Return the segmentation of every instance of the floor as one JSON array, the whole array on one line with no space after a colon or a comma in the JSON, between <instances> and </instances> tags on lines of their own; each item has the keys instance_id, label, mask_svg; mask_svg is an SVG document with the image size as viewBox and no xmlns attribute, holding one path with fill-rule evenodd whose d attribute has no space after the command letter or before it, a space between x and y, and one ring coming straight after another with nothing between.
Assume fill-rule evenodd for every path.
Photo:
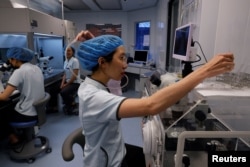
<instances>
[{"instance_id":1,"label":"floor","mask_svg":"<svg viewBox=\"0 0 250 167\"><path fill-rule=\"evenodd\" d=\"M52 149L52 153L44 153L37 157L35 161L31 164L29 164L25 161L14 161L9 158L5 143L4 142L0 143L0 161L1 167L29 167L27 166L46 167L77 167L82 166L82 151L78 145L74 146L75 157L73 161L69 162L65 162L62 158L61 152L61 148L64 140L67 136L70 133L76 128L80 127L78 116L73 115L71 116L65 115L61 112L58 113L48 114L47 118L47 122L42 126L39 132L39 135L43 135L49 138L50 144ZM142 135L140 127L141 127L141 118L130 118L126 119L122 119L121 122L124 139L126 143L133 144L138 146L142 146ZM138 97L140 96L138 92L130 91L124 92L124 96L129 97Z\"/></svg>"}]
</instances>

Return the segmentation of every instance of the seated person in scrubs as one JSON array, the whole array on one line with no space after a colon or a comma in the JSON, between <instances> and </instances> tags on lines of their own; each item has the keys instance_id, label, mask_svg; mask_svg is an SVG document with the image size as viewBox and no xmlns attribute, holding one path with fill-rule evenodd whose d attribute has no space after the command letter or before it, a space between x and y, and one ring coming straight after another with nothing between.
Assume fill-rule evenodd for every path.
<instances>
[{"instance_id":1,"label":"seated person in scrubs","mask_svg":"<svg viewBox=\"0 0 250 167\"><path fill-rule=\"evenodd\" d=\"M37 66L30 63L34 56L34 52L28 49L24 48L16 47L12 47L7 52L7 56L8 60L13 68L15 69L9 79L6 87L4 91L0 95L0 100L3 101L8 100L9 98L15 90L18 90L20 93L19 101L9 109L0 111L0 132L4 135L9 138L9 144L14 147L20 144L21 140L18 136L14 134L14 130L10 126L9 124L11 121L16 122L30 121L31 120L37 119L37 114L32 104L36 101L40 100L40 99L44 98L45 94L44 85L44 78L41 69Z\"/></svg>"},{"instance_id":2,"label":"seated person in scrubs","mask_svg":"<svg viewBox=\"0 0 250 167\"><path fill-rule=\"evenodd\" d=\"M129 167L133 166L140 167L145 167L145 160L142 147L132 146L124 143L120 123L121 118L148 116L157 114L176 103L178 101L205 79L211 77L230 71L234 68L234 57L232 53L222 53L215 56L207 63L178 82L167 87L163 88L147 98L128 98L111 94L107 84L110 79L120 81L124 75L127 65L126 53L123 41L120 37L112 35L104 35L88 39L91 36L89 31L82 31L77 35L76 40L81 41L77 53L77 57L83 69L92 71L91 75L87 76L78 89L79 105L79 115L86 141L84 150L83 167Z\"/></svg>"},{"instance_id":3,"label":"seated person in scrubs","mask_svg":"<svg viewBox=\"0 0 250 167\"><path fill-rule=\"evenodd\" d=\"M74 95L76 94L81 81L80 78L79 62L78 59L75 58L75 49L71 46L66 48L66 59L64 63L64 73L62 81L60 87L61 89L60 94L62 97L64 105L63 109L66 114L71 114L72 112L76 107L75 99Z\"/></svg>"}]
</instances>

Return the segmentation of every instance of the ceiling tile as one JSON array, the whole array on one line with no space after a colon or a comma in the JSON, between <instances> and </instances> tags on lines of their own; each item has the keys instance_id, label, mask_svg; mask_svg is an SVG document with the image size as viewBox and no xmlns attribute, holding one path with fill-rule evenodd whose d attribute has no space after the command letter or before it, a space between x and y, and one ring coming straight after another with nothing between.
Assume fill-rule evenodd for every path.
<instances>
[{"instance_id":1,"label":"ceiling tile","mask_svg":"<svg viewBox=\"0 0 250 167\"><path fill-rule=\"evenodd\" d=\"M120 0L94 0L97 5L98 5L100 9L105 10L120 10L122 9L121 6Z\"/></svg>"},{"instance_id":2,"label":"ceiling tile","mask_svg":"<svg viewBox=\"0 0 250 167\"><path fill-rule=\"evenodd\" d=\"M65 7L70 10L90 10L91 8L85 4L83 0L63 0L64 7Z\"/></svg>"}]
</instances>

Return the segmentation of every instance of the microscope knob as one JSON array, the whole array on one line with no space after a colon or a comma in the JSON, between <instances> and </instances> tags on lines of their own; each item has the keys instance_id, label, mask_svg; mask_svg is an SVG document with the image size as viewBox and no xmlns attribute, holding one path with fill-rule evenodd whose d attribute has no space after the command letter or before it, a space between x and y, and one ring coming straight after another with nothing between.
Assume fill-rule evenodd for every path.
<instances>
[{"instance_id":1,"label":"microscope knob","mask_svg":"<svg viewBox=\"0 0 250 167\"><path fill-rule=\"evenodd\" d=\"M203 121L206 119L206 114L201 110L197 110L195 113L195 118L200 121L202 122Z\"/></svg>"},{"instance_id":2,"label":"microscope knob","mask_svg":"<svg viewBox=\"0 0 250 167\"><path fill-rule=\"evenodd\" d=\"M183 155L182 162L183 163L185 167L189 167L190 165L190 159L187 155Z\"/></svg>"},{"instance_id":3,"label":"microscope knob","mask_svg":"<svg viewBox=\"0 0 250 167\"><path fill-rule=\"evenodd\" d=\"M160 73L156 71L157 72L154 72L150 78L150 82L155 85L159 87L161 84Z\"/></svg>"}]
</instances>

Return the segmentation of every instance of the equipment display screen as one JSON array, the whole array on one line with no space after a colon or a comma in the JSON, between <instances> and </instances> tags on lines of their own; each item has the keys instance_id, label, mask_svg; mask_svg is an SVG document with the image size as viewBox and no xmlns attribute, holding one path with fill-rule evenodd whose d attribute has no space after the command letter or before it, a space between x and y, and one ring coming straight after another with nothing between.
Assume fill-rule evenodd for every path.
<instances>
[{"instance_id":1,"label":"equipment display screen","mask_svg":"<svg viewBox=\"0 0 250 167\"><path fill-rule=\"evenodd\" d=\"M188 39L190 27L184 27L184 28L177 30L176 29L176 34L174 48L174 54L183 55L181 56L186 56L188 44Z\"/></svg>"},{"instance_id":2,"label":"equipment display screen","mask_svg":"<svg viewBox=\"0 0 250 167\"><path fill-rule=\"evenodd\" d=\"M148 51L146 50L136 50L134 54L134 62L142 63L146 63L147 61L148 55Z\"/></svg>"},{"instance_id":3,"label":"equipment display screen","mask_svg":"<svg viewBox=\"0 0 250 167\"><path fill-rule=\"evenodd\" d=\"M175 33L173 52L173 58L179 59L185 61L190 61L190 52L192 37L193 30L194 28L194 24L186 24L186 25L176 28Z\"/></svg>"}]
</instances>

